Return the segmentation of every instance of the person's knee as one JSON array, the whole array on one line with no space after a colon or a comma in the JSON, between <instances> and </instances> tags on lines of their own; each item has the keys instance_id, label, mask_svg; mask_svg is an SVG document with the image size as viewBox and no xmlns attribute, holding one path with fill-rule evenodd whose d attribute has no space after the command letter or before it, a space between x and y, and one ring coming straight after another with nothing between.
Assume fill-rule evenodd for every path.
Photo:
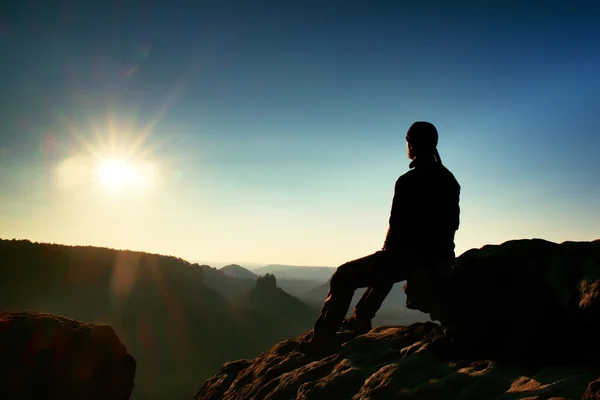
<instances>
[{"instance_id":1,"label":"person's knee","mask_svg":"<svg viewBox=\"0 0 600 400\"><path fill-rule=\"evenodd\" d=\"M352 276L350 263L345 263L337 268L331 278L330 285L331 289L346 288L350 286L351 276Z\"/></svg>"}]
</instances>

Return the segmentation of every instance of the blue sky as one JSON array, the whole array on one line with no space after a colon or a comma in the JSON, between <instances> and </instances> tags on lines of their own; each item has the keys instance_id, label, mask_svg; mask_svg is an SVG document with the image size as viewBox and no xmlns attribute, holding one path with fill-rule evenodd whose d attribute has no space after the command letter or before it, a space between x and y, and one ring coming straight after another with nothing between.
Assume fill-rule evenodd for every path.
<instances>
[{"instance_id":1,"label":"blue sky","mask_svg":"<svg viewBox=\"0 0 600 400\"><path fill-rule=\"evenodd\" d=\"M171 254L189 259L318 265L335 265L380 249L385 235L394 182L408 167L404 144L405 131L415 119L433 121L440 133L439 152L462 186L462 219L456 242L458 255L466 249L517 238L540 237L555 241L600 239L600 122L597 117L600 106L600 9L589 2L549 2L524 4L507 2L347 2L189 2L119 2L95 5L91 2L3 2L0 49L7 56L0 67L3 99L0 111L0 237L72 244L87 244ZM151 183L143 187L125 183L117 190L96 178L109 156L140 167Z\"/></svg>"}]
</instances>

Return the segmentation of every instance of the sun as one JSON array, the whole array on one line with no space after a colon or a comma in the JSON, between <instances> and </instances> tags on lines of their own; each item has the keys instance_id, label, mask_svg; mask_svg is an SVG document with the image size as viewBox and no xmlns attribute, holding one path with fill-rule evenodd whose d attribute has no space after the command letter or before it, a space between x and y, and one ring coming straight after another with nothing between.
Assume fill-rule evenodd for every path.
<instances>
[{"instance_id":1,"label":"sun","mask_svg":"<svg viewBox=\"0 0 600 400\"><path fill-rule=\"evenodd\" d=\"M124 158L105 158L98 162L97 169L97 177L100 185L105 189L114 191L116 190L120 191L128 188L148 186L152 180L151 170L143 165L138 165Z\"/></svg>"},{"instance_id":2,"label":"sun","mask_svg":"<svg viewBox=\"0 0 600 400\"><path fill-rule=\"evenodd\" d=\"M107 120L90 118L88 127L78 126L65 121L74 141L65 150L65 158L60 161L54 170L53 179L60 190L89 189L97 195L104 194L111 198L118 193L120 198L137 198L151 194L165 182L165 169L172 160L163 156L159 157L157 153L163 149L166 142L164 138L157 142L150 142L149 136L156 122L152 120L139 129L134 122L129 120L120 121L107 110Z\"/></svg>"},{"instance_id":3,"label":"sun","mask_svg":"<svg viewBox=\"0 0 600 400\"><path fill-rule=\"evenodd\" d=\"M111 189L120 189L129 184L132 178L132 168L128 163L123 160L115 159L108 159L99 163L98 168L98 177L101 184L105 187Z\"/></svg>"}]
</instances>

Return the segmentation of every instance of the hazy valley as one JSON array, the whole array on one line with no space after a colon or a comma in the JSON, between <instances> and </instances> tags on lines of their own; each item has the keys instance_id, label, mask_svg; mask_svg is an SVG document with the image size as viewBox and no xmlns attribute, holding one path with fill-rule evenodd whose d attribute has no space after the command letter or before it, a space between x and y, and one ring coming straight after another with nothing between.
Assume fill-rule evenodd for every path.
<instances>
[{"instance_id":1,"label":"hazy valley","mask_svg":"<svg viewBox=\"0 0 600 400\"><path fill-rule=\"evenodd\" d=\"M334 268L271 266L253 270L233 265L219 269L191 263L174 257L93 247L78 247L10 240L1 240L0 245L0 308L4 311L38 310L92 323L103 323L111 325L138 363L132 399L161 398L189 398L198 387L198 383L217 372L221 364L229 360L256 356L278 342L310 330L327 292L327 281ZM375 323L410 323L416 311L406 310L401 285L397 285Z\"/></svg>"}]
</instances>

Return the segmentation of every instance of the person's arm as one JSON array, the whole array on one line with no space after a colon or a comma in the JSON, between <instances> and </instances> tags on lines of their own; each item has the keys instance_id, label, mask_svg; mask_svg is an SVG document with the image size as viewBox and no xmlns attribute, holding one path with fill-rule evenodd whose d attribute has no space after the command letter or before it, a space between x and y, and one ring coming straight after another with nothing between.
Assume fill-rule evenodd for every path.
<instances>
[{"instance_id":1,"label":"person's arm","mask_svg":"<svg viewBox=\"0 0 600 400\"><path fill-rule=\"evenodd\" d=\"M390 215L389 221L389 225L387 233L382 250L386 251L392 248L394 243L397 239L397 230L399 229L398 225L402 208L402 200L403 198L401 181L403 177L400 177L396 182L395 186Z\"/></svg>"}]
</instances>

